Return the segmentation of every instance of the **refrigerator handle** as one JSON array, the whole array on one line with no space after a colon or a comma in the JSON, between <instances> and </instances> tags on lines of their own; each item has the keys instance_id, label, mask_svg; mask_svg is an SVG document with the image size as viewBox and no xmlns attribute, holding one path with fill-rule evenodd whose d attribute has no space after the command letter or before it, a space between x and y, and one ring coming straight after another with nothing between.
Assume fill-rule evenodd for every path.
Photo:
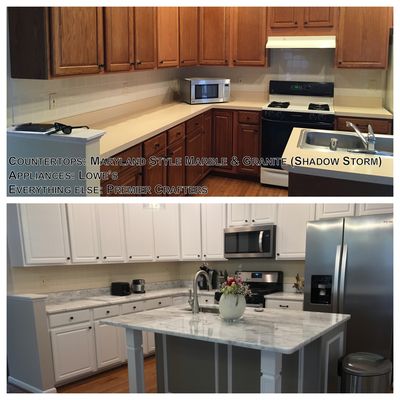
<instances>
[{"instance_id":1,"label":"refrigerator handle","mask_svg":"<svg viewBox=\"0 0 400 400\"><path fill-rule=\"evenodd\" d=\"M263 251L263 238L264 232L262 229L259 233L258 244L259 248L259 252L262 253Z\"/></svg>"},{"instance_id":2,"label":"refrigerator handle","mask_svg":"<svg viewBox=\"0 0 400 400\"><path fill-rule=\"evenodd\" d=\"M341 266L340 282L339 293L339 313L343 313L344 303L344 290L346 275L347 259L347 255L348 249L347 244L343 244L343 252Z\"/></svg>"},{"instance_id":3,"label":"refrigerator handle","mask_svg":"<svg viewBox=\"0 0 400 400\"><path fill-rule=\"evenodd\" d=\"M340 265L340 261L342 246L337 244L335 262L334 273L334 277L332 295L332 312L336 313L338 308L338 300L339 279Z\"/></svg>"}]
</instances>

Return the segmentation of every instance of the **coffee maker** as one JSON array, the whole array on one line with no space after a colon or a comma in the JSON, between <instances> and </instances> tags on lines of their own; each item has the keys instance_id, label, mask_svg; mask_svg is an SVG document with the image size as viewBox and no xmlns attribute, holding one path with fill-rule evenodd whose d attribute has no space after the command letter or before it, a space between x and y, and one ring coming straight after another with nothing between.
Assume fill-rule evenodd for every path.
<instances>
[{"instance_id":1,"label":"coffee maker","mask_svg":"<svg viewBox=\"0 0 400 400\"><path fill-rule=\"evenodd\" d=\"M203 275L200 280L199 278L198 285L200 290L214 289L218 289L218 274L219 276L218 270L212 269L209 268L207 263L204 263L200 268L200 270L204 270L208 275L211 283L211 288L208 288L207 279Z\"/></svg>"}]
</instances>

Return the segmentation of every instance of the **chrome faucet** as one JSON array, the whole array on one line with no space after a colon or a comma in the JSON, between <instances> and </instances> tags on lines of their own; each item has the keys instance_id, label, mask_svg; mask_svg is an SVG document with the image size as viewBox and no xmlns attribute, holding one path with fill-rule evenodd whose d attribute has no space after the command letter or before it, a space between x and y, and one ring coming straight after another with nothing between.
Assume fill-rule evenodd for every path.
<instances>
[{"instance_id":1,"label":"chrome faucet","mask_svg":"<svg viewBox=\"0 0 400 400\"><path fill-rule=\"evenodd\" d=\"M193 299L191 296L191 291L189 292L189 296L190 296L188 301L192 309L192 313L195 313L193 314L199 313L198 292L198 287L197 283L200 276L204 276L205 277L207 282L208 290L210 290L211 286L211 284L209 276L206 271L202 270L199 270L195 275L194 279L193 280Z\"/></svg>"},{"instance_id":2,"label":"chrome faucet","mask_svg":"<svg viewBox=\"0 0 400 400\"><path fill-rule=\"evenodd\" d=\"M365 138L364 134L360 131L356 125L349 121L346 121L346 127L351 127L354 131L360 138L361 139L364 146L368 151L374 152L375 150L376 137L372 127L369 123L368 128L367 138Z\"/></svg>"}]
</instances>

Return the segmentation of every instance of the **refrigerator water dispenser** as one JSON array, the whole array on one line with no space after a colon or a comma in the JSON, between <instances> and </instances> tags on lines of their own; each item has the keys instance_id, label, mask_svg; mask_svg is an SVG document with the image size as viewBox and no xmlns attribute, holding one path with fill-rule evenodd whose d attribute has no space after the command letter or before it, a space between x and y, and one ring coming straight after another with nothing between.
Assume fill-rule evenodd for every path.
<instances>
[{"instance_id":1,"label":"refrigerator water dispenser","mask_svg":"<svg viewBox=\"0 0 400 400\"><path fill-rule=\"evenodd\" d=\"M311 275L311 303L318 304L331 304L332 284L332 275Z\"/></svg>"}]
</instances>

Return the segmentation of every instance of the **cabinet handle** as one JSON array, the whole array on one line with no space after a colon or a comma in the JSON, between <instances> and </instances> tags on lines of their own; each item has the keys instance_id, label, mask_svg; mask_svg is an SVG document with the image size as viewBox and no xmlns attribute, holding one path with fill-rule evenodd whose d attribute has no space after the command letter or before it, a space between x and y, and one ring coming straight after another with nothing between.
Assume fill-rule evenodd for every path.
<instances>
[{"instance_id":1,"label":"cabinet handle","mask_svg":"<svg viewBox=\"0 0 400 400\"><path fill-rule=\"evenodd\" d=\"M71 315L69 319L72 320L75 318L72 316Z\"/></svg>"},{"instance_id":2,"label":"cabinet handle","mask_svg":"<svg viewBox=\"0 0 400 400\"><path fill-rule=\"evenodd\" d=\"M104 64L100 64L98 65L100 68L104 68L106 66Z\"/></svg>"},{"instance_id":3,"label":"cabinet handle","mask_svg":"<svg viewBox=\"0 0 400 400\"><path fill-rule=\"evenodd\" d=\"M186 61L183 60L181 60L181 64L182 64Z\"/></svg>"},{"instance_id":4,"label":"cabinet handle","mask_svg":"<svg viewBox=\"0 0 400 400\"><path fill-rule=\"evenodd\" d=\"M160 64L163 64L164 62L164 60L160 60Z\"/></svg>"},{"instance_id":5,"label":"cabinet handle","mask_svg":"<svg viewBox=\"0 0 400 400\"><path fill-rule=\"evenodd\" d=\"M135 62L131 62L130 65L133 66L135 65Z\"/></svg>"},{"instance_id":6,"label":"cabinet handle","mask_svg":"<svg viewBox=\"0 0 400 400\"><path fill-rule=\"evenodd\" d=\"M293 23L296 25L299 23L296 21Z\"/></svg>"},{"instance_id":7,"label":"cabinet handle","mask_svg":"<svg viewBox=\"0 0 400 400\"><path fill-rule=\"evenodd\" d=\"M307 25L309 23L306 21L304 21L304 25Z\"/></svg>"},{"instance_id":8,"label":"cabinet handle","mask_svg":"<svg viewBox=\"0 0 400 400\"><path fill-rule=\"evenodd\" d=\"M290 306L286 305L279 305L280 308L287 308Z\"/></svg>"},{"instance_id":9,"label":"cabinet handle","mask_svg":"<svg viewBox=\"0 0 400 400\"><path fill-rule=\"evenodd\" d=\"M158 143L154 144L154 148L156 148L156 149L160 147L160 145L161 144Z\"/></svg>"},{"instance_id":10,"label":"cabinet handle","mask_svg":"<svg viewBox=\"0 0 400 400\"><path fill-rule=\"evenodd\" d=\"M229 62L227 61L229 60L225 59L225 63Z\"/></svg>"},{"instance_id":11,"label":"cabinet handle","mask_svg":"<svg viewBox=\"0 0 400 400\"><path fill-rule=\"evenodd\" d=\"M233 60L233 63L236 63L237 61L238 60Z\"/></svg>"},{"instance_id":12,"label":"cabinet handle","mask_svg":"<svg viewBox=\"0 0 400 400\"><path fill-rule=\"evenodd\" d=\"M140 65L142 62L139 60L137 60L136 63L138 65Z\"/></svg>"}]
</instances>

